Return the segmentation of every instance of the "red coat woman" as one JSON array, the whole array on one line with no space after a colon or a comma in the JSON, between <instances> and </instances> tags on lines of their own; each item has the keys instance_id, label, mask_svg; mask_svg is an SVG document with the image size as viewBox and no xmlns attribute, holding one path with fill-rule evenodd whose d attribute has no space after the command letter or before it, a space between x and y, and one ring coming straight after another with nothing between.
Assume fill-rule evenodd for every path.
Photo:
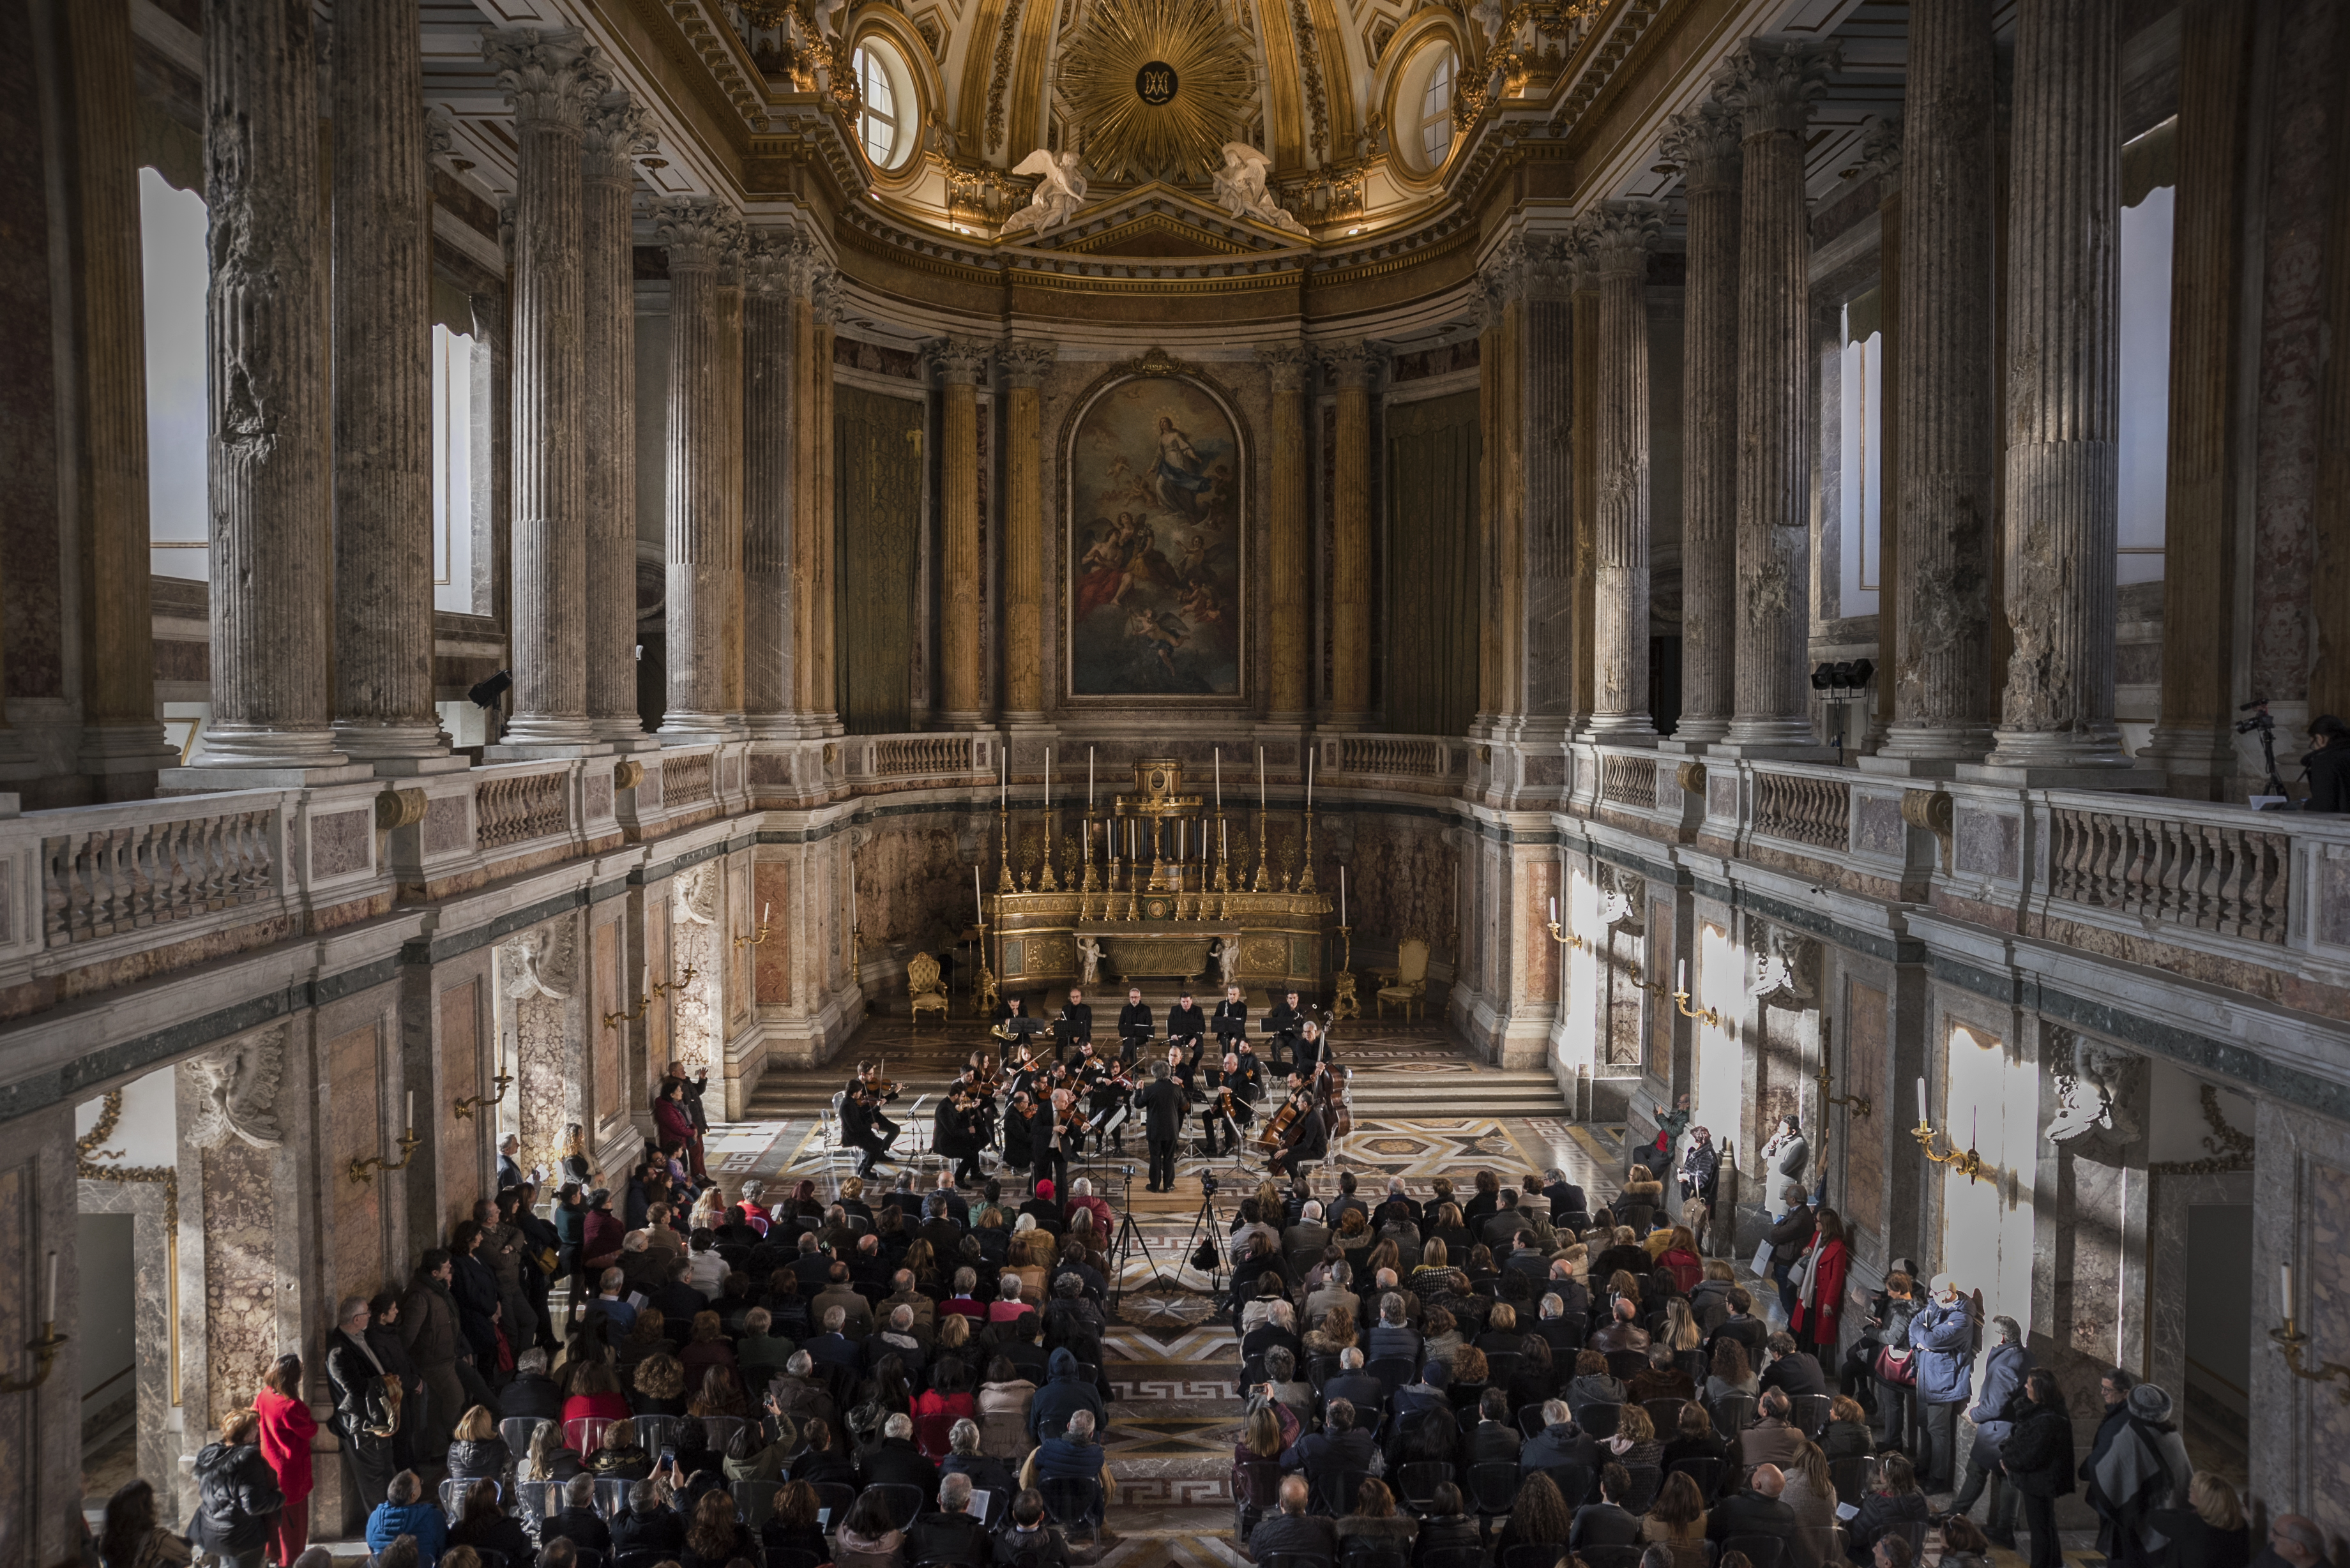
<instances>
[{"instance_id":1,"label":"red coat woman","mask_svg":"<svg viewBox=\"0 0 2350 1568\"><path fill-rule=\"evenodd\" d=\"M1820 1210L1813 1248L1808 1256L1810 1272L1798 1298L1791 1322L1791 1331L1801 1341L1816 1347L1822 1366L1835 1366L1849 1256L1839 1217L1831 1210Z\"/></svg>"},{"instance_id":2,"label":"red coat woman","mask_svg":"<svg viewBox=\"0 0 2350 1568\"><path fill-rule=\"evenodd\" d=\"M318 1427L302 1397L303 1367L297 1355L280 1356L266 1372L254 1405L259 1417L258 1442L263 1458L276 1475L286 1506L274 1522L269 1556L280 1563L291 1563L306 1550L309 1497L314 1488L311 1446Z\"/></svg>"}]
</instances>

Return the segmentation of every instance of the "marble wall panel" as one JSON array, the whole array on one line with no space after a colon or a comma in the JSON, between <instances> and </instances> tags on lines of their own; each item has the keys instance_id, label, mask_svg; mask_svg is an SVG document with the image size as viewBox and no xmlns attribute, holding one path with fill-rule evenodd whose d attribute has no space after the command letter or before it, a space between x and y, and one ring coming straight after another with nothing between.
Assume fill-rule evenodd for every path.
<instances>
[{"instance_id":1,"label":"marble wall panel","mask_svg":"<svg viewBox=\"0 0 2350 1568\"><path fill-rule=\"evenodd\" d=\"M1647 961L1642 976L1652 984L1670 985L1678 957L1675 947L1674 905L1667 898L1651 899L1647 925ZM1653 1075L1669 1079L1672 1065L1676 1009L1668 996L1649 1009L1649 1066ZM1687 1085L1675 1085L1676 1092Z\"/></svg>"},{"instance_id":2,"label":"marble wall panel","mask_svg":"<svg viewBox=\"0 0 2350 1568\"><path fill-rule=\"evenodd\" d=\"M1392 950L1399 942L1416 936L1428 941L1439 955L1451 948L1459 921L1455 900L1460 880L1460 857L1444 825L1429 819L1353 813L1353 858L1347 867L1348 910L1357 952ZM1336 893L1335 867L1317 867L1317 878Z\"/></svg>"},{"instance_id":3,"label":"marble wall panel","mask_svg":"<svg viewBox=\"0 0 2350 1568\"><path fill-rule=\"evenodd\" d=\"M1854 802L1856 851L1862 853L1898 858L1906 849L1905 829L1900 815L1900 804L1897 798L1863 795Z\"/></svg>"},{"instance_id":4,"label":"marble wall panel","mask_svg":"<svg viewBox=\"0 0 2350 1568\"><path fill-rule=\"evenodd\" d=\"M2304 1331L2318 1356L2304 1355L2304 1365L2313 1360L2340 1360L2350 1343L2350 1171L2314 1159L2309 1166L2310 1220ZM2321 1397L2310 1400L2311 1426L2308 1452L2316 1457L2321 1471L2311 1476L2309 1512L2332 1541L2350 1538L2350 1408L2336 1398Z\"/></svg>"},{"instance_id":5,"label":"marble wall panel","mask_svg":"<svg viewBox=\"0 0 2350 1568\"><path fill-rule=\"evenodd\" d=\"M1534 1002L1554 1002L1559 994L1561 946L1551 938L1548 928L1550 903L1561 894L1559 866L1554 857L1521 861L1512 880L1518 893L1514 937L1522 955L1520 1001ZM1638 1015L1636 1005L1632 1017L1632 1033L1628 1040L1629 1060L1638 1060ZM1633 948L1633 961L1637 961L1637 938L1626 937Z\"/></svg>"},{"instance_id":6,"label":"marble wall panel","mask_svg":"<svg viewBox=\"0 0 2350 1568\"><path fill-rule=\"evenodd\" d=\"M729 1038L734 1037L748 1023L752 1016L753 976L755 950L749 940L757 937L759 909L752 898L752 853L746 850L727 857L723 904L725 911L723 934L729 933L723 948L726 960L724 996ZM733 935L747 939L738 945Z\"/></svg>"},{"instance_id":7,"label":"marble wall panel","mask_svg":"<svg viewBox=\"0 0 2350 1568\"><path fill-rule=\"evenodd\" d=\"M1848 986L1844 1035L1848 1046L1835 1065L1834 1093L1858 1096L1881 1103L1887 1067L1889 1018L1885 992L1853 981ZM1863 1120L1846 1112L1843 1158L1846 1180L1845 1205L1848 1228L1871 1240L1865 1249L1874 1254L1873 1240L1886 1224L1887 1155L1884 1128L1889 1125L1873 1104L1871 1117Z\"/></svg>"},{"instance_id":8,"label":"marble wall panel","mask_svg":"<svg viewBox=\"0 0 2350 1568\"><path fill-rule=\"evenodd\" d=\"M321 1139L330 1212L327 1296L336 1300L346 1294L370 1295L386 1284L382 1213L382 1177L359 1184L347 1179L343 1167L348 1158L374 1153L390 1143L383 1124L380 1082L380 1036L378 1023L371 1022L334 1037L325 1048L328 1080Z\"/></svg>"},{"instance_id":9,"label":"marble wall panel","mask_svg":"<svg viewBox=\"0 0 2350 1568\"><path fill-rule=\"evenodd\" d=\"M757 863L754 873L754 895L764 908L770 904L784 913L775 938L755 949L754 968L756 1002L763 1005L788 1005L792 999L792 959L799 923L791 918L790 866L778 861L764 860Z\"/></svg>"},{"instance_id":10,"label":"marble wall panel","mask_svg":"<svg viewBox=\"0 0 2350 1568\"><path fill-rule=\"evenodd\" d=\"M568 1113L573 1081L567 1028L568 1003L535 992L514 1002L518 1131L522 1140L521 1165L526 1169L536 1164L554 1168L560 1158L562 1135Z\"/></svg>"},{"instance_id":11,"label":"marble wall panel","mask_svg":"<svg viewBox=\"0 0 2350 1568\"><path fill-rule=\"evenodd\" d=\"M370 810L334 814L312 818L309 824L312 875L322 877L340 876L369 869L372 862L372 817Z\"/></svg>"},{"instance_id":12,"label":"marble wall panel","mask_svg":"<svg viewBox=\"0 0 2350 1568\"><path fill-rule=\"evenodd\" d=\"M202 1150L204 1229L204 1304L208 1374L203 1423L214 1428L226 1412L251 1405L264 1371L279 1352L276 1300L278 1283L273 1156L232 1136L217 1147Z\"/></svg>"},{"instance_id":13,"label":"marble wall panel","mask_svg":"<svg viewBox=\"0 0 2350 1568\"><path fill-rule=\"evenodd\" d=\"M1955 865L1959 871L1992 877L2012 882L2021 875L2021 818L2009 814L1963 811L1959 814L1955 832Z\"/></svg>"},{"instance_id":14,"label":"marble wall panel","mask_svg":"<svg viewBox=\"0 0 2350 1568\"><path fill-rule=\"evenodd\" d=\"M971 871L958 846L955 822L942 817L933 821L877 827L853 851L858 925L868 955L899 945L936 954L971 922ZM1056 864L1066 871L1075 853L1066 842L1056 852ZM1071 844L1078 825L1066 815L1061 826ZM1030 846L1018 852L1024 857L1042 852Z\"/></svg>"},{"instance_id":15,"label":"marble wall panel","mask_svg":"<svg viewBox=\"0 0 2350 1568\"><path fill-rule=\"evenodd\" d=\"M483 981L478 977L443 990L438 998L440 1053L438 1092L419 1119L436 1129L439 1231L442 1235L465 1216L482 1184L481 1117L461 1120L447 1114L446 1106L454 1099L480 1093L481 1068Z\"/></svg>"},{"instance_id":16,"label":"marble wall panel","mask_svg":"<svg viewBox=\"0 0 2350 1568\"><path fill-rule=\"evenodd\" d=\"M2319 862L2318 889L2315 901L2317 940L2327 944L2350 946L2350 854L2337 854L2328 851Z\"/></svg>"},{"instance_id":17,"label":"marble wall panel","mask_svg":"<svg viewBox=\"0 0 2350 1568\"><path fill-rule=\"evenodd\" d=\"M1607 989L1607 1063L1613 1068L1638 1067L1642 1062L1642 992L1633 981L1633 976L1641 972L1643 942L1639 935L1627 928L1609 929L1602 953L1602 978ZM1557 950L1546 929L1538 933L1544 948Z\"/></svg>"},{"instance_id":18,"label":"marble wall panel","mask_svg":"<svg viewBox=\"0 0 2350 1568\"><path fill-rule=\"evenodd\" d=\"M463 851L471 846L470 796L457 795L429 799L421 831L424 852L435 856Z\"/></svg>"},{"instance_id":19,"label":"marble wall panel","mask_svg":"<svg viewBox=\"0 0 2350 1568\"><path fill-rule=\"evenodd\" d=\"M673 966L673 928L666 883L647 890L644 938L646 955L645 972L648 980L673 981L679 971ZM639 1095L650 1095L672 1056L673 1033L671 1007L656 998L646 1009L643 1023L645 1051ZM640 992L650 988L640 984Z\"/></svg>"},{"instance_id":20,"label":"marble wall panel","mask_svg":"<svg viewBox=\"0 0 2350 1568\"><path fill-rule=\"evenodd\" d=\"M624 1025L607 1025L603 1020L609 1014L629 1011L631 1003L621 995L620 922L608 921L593 928L590 940L590 994L588 1025L591 1039L590 1064L594 1121L610 1116L622 1104Z\"/></svg>"},{"instance_id":21,"label":"marble wall panel","mask_svg":"<svg viewBox=\"0 0 2350 1568\"><path fill-rule=\"evenodd\" d=\"M668 1001L671 1036L671 1055L653 1065L655 1072L670 1059L686 1065L690 1075L719 1061L721 1049L721 934L717 927L681 918L672 921L671 976L681 981L690 968L694 972L691 981L671 992Z\"/></svg>"}]
</instances>

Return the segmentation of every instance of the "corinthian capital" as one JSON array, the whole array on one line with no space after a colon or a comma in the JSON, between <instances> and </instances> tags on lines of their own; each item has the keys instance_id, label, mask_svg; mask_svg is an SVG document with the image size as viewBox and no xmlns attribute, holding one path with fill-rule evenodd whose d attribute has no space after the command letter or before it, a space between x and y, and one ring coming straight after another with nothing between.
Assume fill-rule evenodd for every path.
<instances>
[{"instance_id":1,"label":"corinthian capital","mask_svg":"<svg viewBox=\"0 0 2350 1568\"><path fill-rule=\"evenodd\" d=\"M497 72L498 83L515 109L518 126L544 120L577 129L582 126L588 112L613 86L596 49L578 28L484 28L482 37L482 56Z\"/></svg>"},{"instance_id":2,"label":"corinthian capital","mask_svg":"<svg viewBox=\"0 0 2350 1568\"><path fill-rule=\"evenodd\" d=\"M1898 114L1876 118L1863 136L1859 160L1852 176L1856 179L1867 179L1900 172L1903 155L1903 122Z\"/></svg>"},{"instance_id":3,"label":"corinthian capital","mask_svg":"<svg viewBox=\"0 0 2350 1568\"><path fill-rule=\"evenodd\" d=\"M982 385L986 380L988 367L994 355L994 345L984 339L950 337L931 341L925 348L925 356L938 375L942 385Z\"/></svg>"},{"instance_id":4,"label":"corinthian capital","mask_svg":"<svg viewBox=\"0 0 2350 1568\"><path fill-rule=\"evenodd\" d=\"M796 236L787 229L747 230L741 262L743 284L747 298L785 298L792 293L796 262Z\"/></svg>"},{"instance_id":5,"label":"corinthian capital","mask_svg":"<svg viewBox=\"0 0 2350 1568\"><path fill-rule=\"evenodd\" d=\"M1015 339L1001 346L996 351L996 358L1003 371L1007 384L1013 387L1037 388L1057 359L1058 347L1054 341L1040 339Z\"/></svg>"},{"instance_id":6,"label":"corinthian capital","mask_svg":"<svg viewBox=\"0 0 2350 1568\"><path fill-rule=\"evenodd\" d=\"M632 180L633 160L654 151L658 144L650 115L624 92L608 93L588 110L584 122L583 171L587 179L625 183Z\"/></svg>"},{"instance_id":7,"label":"corinthian capital","mask_svg":"<svg viewBox=\"0 0 2350 1568\"><path fill-rule=\"evenodd\" d=\"M1321 354L1326 373L1336 385L1343 388L1369 388L1375 385L1387 356L1385 349L1367 340L1358 339L1322 346Z\"/></svg>"},{"instance_id":8,"label":"corinthian capital","mask_svg":"<svg viewBox=\"0 0 2350 1568\"><path fill-rule=\"evenodd\" d=\"M728 264L743 234L741 219L720 201L704 198L663 200L653 207L655 241L667 249L671 270L697 267L719 267Z\"/></svg>"},{"instance_id":9,"label":"corinthian capital","mask_svg":"<svg viewBox=\"0 0 2350 1568\"><path fill-rule=\"evenodd\" d=\"M1718 98L1708 98L1686 111L1669 118L1659 142L1663 155L1680 167L1688 192L1694 193L1734 187L1741 171L1742 142L1738 117Z\"/></svg>"},{"instance_id":10,"label":"corinthian capital","mask_svg":"<svg viewBox=\"0 0 2350 1568\"><path fill-rule=\"evenodd\" d=\"M1840 64L1840 51L1835 43L1766 36L1748 38L1743 48L1726 60L1717 72L1718 90L1740 118L1742 134L1749 137L1782 131L1802 137L1806 130L1813 105L1826 90L1829 77Z\"/></svg>"},{"instance_id":11,"label":"corinthian capital","mask_svg":"<svg viewBox=\"0 0 2350 1568\"><path fill-rule=\"evenodd\" d=\"M1273 391L1280 393L1296 393L1305 390L1315 359L1314 352L1303 343L1283 342L1259 345L1255 352L1258 362L1266 369Z\"/></svg>"},{"instance_id":12,"label":"corinthian capital","mask_svg":"<svg viewBox=\"0 0 2350 1568\"><path fill-rule=\"evenodd\" d=\"M1577 229L1587 268L1596 279L1645 276L1648 249L1662 226L1662 213L1657 202L1639 200L1609 200L1585 215Z\"/></svg>"}]
</instances>

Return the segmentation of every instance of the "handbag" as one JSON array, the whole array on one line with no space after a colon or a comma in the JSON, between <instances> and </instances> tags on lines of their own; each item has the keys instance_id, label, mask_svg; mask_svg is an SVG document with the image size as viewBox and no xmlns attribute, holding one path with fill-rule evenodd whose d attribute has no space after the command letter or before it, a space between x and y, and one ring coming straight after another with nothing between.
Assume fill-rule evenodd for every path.
<instances>
[{"instance_id":1,"label":"handbag","mask_svg":"<svg viewBox=\"0 0 2350 1568\"><path fill-rule=\"evenodd\" d=\"M1915 1354L1912 1350L1897 1348L1888 1345L1879 1347L1875 1368L1877 1377L1888 1384L1907 1387L1914 1387L1916 1384Z\"/></svg>"}]
</instances>

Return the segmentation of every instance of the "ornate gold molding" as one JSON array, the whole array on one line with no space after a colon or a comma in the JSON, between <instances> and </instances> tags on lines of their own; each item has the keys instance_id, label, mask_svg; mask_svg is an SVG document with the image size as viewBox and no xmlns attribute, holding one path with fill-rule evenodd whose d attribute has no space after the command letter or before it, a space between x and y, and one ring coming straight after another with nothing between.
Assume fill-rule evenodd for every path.
<instances>
[{"instance_id":1,"label":"ornate gold molding","mask_svg":"<svg viewBox=\"0 0 2350 1568\"><path fill-rule=\"evenodd\" d=\"M2253 1169L2255 1139L2229 1124L2217 1103L2215 1087L2208 1084L2201 1085L2200 1103L2203 1116L2211 1131L2203 1140L2212 1158L2192 1161L2150 1162L2147 1168L2150 1175L2178 1176L2215 1175Z\"/></svg>"}]
</instances>

